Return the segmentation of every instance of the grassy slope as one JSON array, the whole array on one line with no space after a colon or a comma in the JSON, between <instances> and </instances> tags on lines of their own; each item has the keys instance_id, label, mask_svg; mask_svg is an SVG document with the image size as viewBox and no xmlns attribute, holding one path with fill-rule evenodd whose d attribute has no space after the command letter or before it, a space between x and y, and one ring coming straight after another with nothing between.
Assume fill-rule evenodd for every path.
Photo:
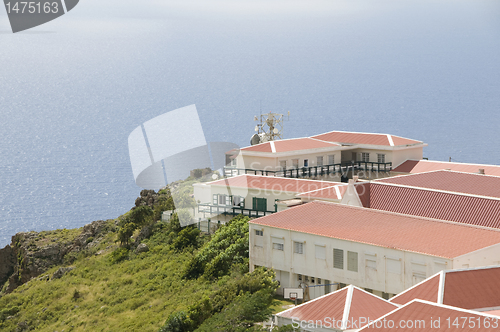
<instances>
[{"instance_id":1,"label":"grassy slope","mask_svg":"<svg viewBox=\"0 0 500 332\"><path fill-rule=\"evenodd\" d=\"M181 279L180 275L185 261L192 256L192 252L175 253L154 237L148 241L151 249L148 253L130 255L132 259L115 264L110 263L109 254L116 246L115 242L116 233L110 233L107 238L86 257L82 255L71 265L77 268L57 280L33 280L22 286L12 293L0 298L0 310L18 306L19 313L10 318L0 322L0 331L14 331L19 322L26 321L28 326L35 327L40 331L119 331L157 331L164 323L166 318L172 312L185 309L201 297L210 293L218 285L200 281L188 281ZM51 275L58 268L54 268L46 273ZM100 250L105 250L101 255L94 255Z\"/></svg>"}]
</instances>

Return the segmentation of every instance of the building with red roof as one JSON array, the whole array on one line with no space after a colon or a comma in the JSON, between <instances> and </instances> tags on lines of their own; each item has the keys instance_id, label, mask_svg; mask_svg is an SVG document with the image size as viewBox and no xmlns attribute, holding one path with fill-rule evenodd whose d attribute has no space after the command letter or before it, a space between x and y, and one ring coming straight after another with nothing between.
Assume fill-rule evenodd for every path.
<instances>
[{"instance_id":1,"label":"building with red roof","mask_svg":"<svg viewBox=\"0 0 500 332\"><path fill-rule=\"evenodd\" d=\"M440 170L450 170L469 173L483 173L487 175L500 176L500 166L494 165L488 165L467 163L445 162L426 160L421 160L421 158L417 158L413 159L409 158L408 160L402 163L393 169L391 173L398 174L406 174L410 173L412 174Z\"/></svg>"},{"instance_id":2,"label":"building with red roof","mask_svg":"<svg viewBox=\"0 0 500 332\"><path fill-rule=\"evenodd\" d=\"M459 269L457 270L445 270L438 273L397 295L390 300L391 302L399 305L403 305L415 299L424 300L440 304L448 305L465 309L484 312L494 312L500 310L500 265L483 267Z\"/></svg>"},{"instance_id":3,"label":"building with red roof","mask_svg":"<svg viewBox=\"0 0 500 332\"><path fill-rule=\"evenodd\" d=\"M275 315L278 326L289 325L306 330L316 330L320 329L330 331L343 331L361 328L369 322L374 320L398 308L398 306L388 301L352 285L350 285L341 289L281 312Z\"/></svg>"},{"instance_id":4,"label":"building with red roof","mask_svg":"<svg viewBox=\"0 0 500 332\"><path fill-rule=\"evenodd\" d=\"M500 253L500 231L440 220L327 202L314 201L309 203L293 207L286 210L250 221L250 270L259 265L274 268L282 287L296 287L301 283L317 284L319 279L327 283L352 284L372 291L376 294L387 298L392 294L397 294L442 270L462 268L466 264L473 267L498 264ZM311 298L323 295L327 290L316 286Z\"/></svg>"},{"instance_id":5,"label":"building with red roof","mask_svg":"<svg viewBox=\"0 0 500 332\"><path fill-rule=\"evenodd\" d=\"M400 331L404 332L431 331L444 331L448 332L453 331L459 332L466 331L498 331L500 328L500 317L485 313L468 310L460 308L417 299L415 299L401 307L375 320L358 331Z\"/></svg>"},{"instance_id":6,"label":"building with red roof","mask_svg":"<svg viewBox=\"0 0 500 332\"><path fill-rule=\"evenodd\" d=\"M270 141L242 148L238 151L231 151L227 159L232 165L225 170L225 176L232 176L242 174L255 174L291 177L318 177L338 180L342 174L354 170L364 178L373 178L383 176L394 167L409 159L421 159L423 154L423 147L427 146L424 142L387 134L362 133L333 131L323 134L309 137Z\"/></svg>"}]
</instances>

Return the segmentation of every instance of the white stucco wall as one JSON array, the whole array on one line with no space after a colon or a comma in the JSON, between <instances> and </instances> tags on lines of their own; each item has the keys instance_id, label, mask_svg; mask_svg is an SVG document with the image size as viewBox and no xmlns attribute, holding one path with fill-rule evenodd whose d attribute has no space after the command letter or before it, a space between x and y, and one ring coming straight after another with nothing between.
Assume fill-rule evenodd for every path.
<instances>
[{"instance_id":1,"label":"white stucco wall","mask_svg":"<svg viewBox=\"0 0 500 332\"><path fill-rule=\"evenodd\" d=\"M297 275L299 274L346 284L352 284L361 288L367 288L375 291L396 294L410 287L444 268L448 269L452 267L452 260L433 256L387 248L366 244L315 235L251 224L250 228L250 265L263 266L289 272L287 283L297 288ZM344 250L344 269L333 268L333 248ZM347 270L347 251L358 253L358 272ZM293 253L293 241L304 242L304 254ZM273 238L282 238L284 242L284 251L273 249ZM254 228L263 229L263 235L260 240L263 246L256 246L256 237ZM316 245L325 247L325 259L316 258Z\"/></svg>"}]
</instances>

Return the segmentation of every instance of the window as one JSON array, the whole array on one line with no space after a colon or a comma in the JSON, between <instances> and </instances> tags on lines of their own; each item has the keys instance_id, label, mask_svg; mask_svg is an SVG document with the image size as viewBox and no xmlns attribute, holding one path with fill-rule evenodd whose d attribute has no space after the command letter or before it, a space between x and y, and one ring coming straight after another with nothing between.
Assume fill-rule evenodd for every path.
<instances>
[{"instance_id":1,"label":"window","mask_svg":"<svg viewBox=\"0 0 500 332\"><path fill-rule=\"evenodd\" d=\"M302 275L300 274L298 274L298 280L301 281L302 281Z\"/></svg>"},{"instance_id":2,"label":"window","mask_svg":"<svg viewBox=\"0 0 500 332\"><path fill-rule=\"evenodd\" d=\"M322 280L320 279L322 278L317 278L317 284L320 285Z\"/></svg>"},{"instance_id":3,"label":"window","mask_svg":"<svg viewBox=\"0 0 500 332\"><path fill-rule=\"evenodd\" d=\"M292 159L292 162L293 168L299 168L299 159Z\"/></svg>"},{"instance_id":4,"label":"window","mask_svg":"<svg viewBox=\"0 0 500 332\"><path fill-rule=\"evenodd\" d=\"M314 285L315 281L315 277L311 277L311 283L313 283Z\"/></svg>"},{"instance_id":5,"label":"window","mask_svg":"<svg viewBox=\"0 0 500 332\"><path fill-rule=\"evenodd\" d=\"M267 200L268 199L264 198L253 197L253 210L258 211L267 211Z\"/></svg>"},{"instance_id":6,"label":"window","mask_svg":"<svg viewBox=\"0 0 500 332\"><path fill-rule=\"evenodd\" d=\"M348 264L347 268L349 271L358 272L358 254L359 253L355 252L348 251L347 254Z\"/></svg>"},{"instance_id":7,"label":"window","mask_svg":"<svg viewBox=\"0 0 500 332\"><path fill-rule=\"evenodd\" d=\"M294 241L294 253L301 254L303 254L303 242L298 242Z\"/></svg>"},{"instance_id":8,"label":"window","mask_svg":"<svg viewBox=\"0 0 500 332\"><path fill-rule=\"evenodd\" d=\"M308 159L304 159L303 164L304 167L308 167Z\"/></svg>"},{"instance_id":9,"label":"window","mask_svg":"<svg viewBox=\"0 0 500 332\"><path fill-rule=\"evenodd\" d=\"M284 249L284 244L278 243L273 243L273 249L276 250L283 251Z\"/></svg>"},{"instance_id":10,"label":"window","mask_svg":"<svg viewBox=\"0 0 500 332\"><path fill-rule=\"evenodd\" d=\"M237 162L236 158L235 158L231 160L231 166L235 166L233 167L237 166Z\"/></svg>"},{"instance_id":11,"label":"window","mask_svg":"<svg viewBox=\"0 0 500 332\"><path fill-rule=\"evenodd\" d=\"M220 205L224 205L226 201L225 195L219 195L219 196L218 204Z\"/></svg>"},{"instance_id":12,"label":"window","mask_svg":"<svg viewBox=\"0 0 500 332\"><path fill-rule=\"evenodd\" d=\"M367 162L371 161L369 159L369 153L364 152L362 153L361 154L361 158L362 162Z\"/></svg>"},{"instance_id":13,"label":"window","mask_svg":"<svg viewBox=\"0 0 500 332\"><path fill-rule=\"evenodd\" d=\"M245 201L243 197L239 196L234 196L233 199L233 206L238 206L244 208L245 204L244 206L244 201Z\"/></svg>"},{"instance_id":14,"label":"window","mask_svg":"<svg viewBox=\"0 0 500 332\"><path fill-rule=\"evenodd\" d=\"M329 165L333 165L335 162L335 155L329 155L328 157L328 161Z\"/></svg>"},{"instance_id":15,"label":"window","mask_svg":"<svg viewBox=\"0 0 500 332\"><path fill-rule=\"evenodd\" d=\"M315 257L318 259L326 259L326 249L324 245L315 245Z\"/></svg>"},{"instance_id":16,"label":"window","mask_svg":"<svg viewBox=\"0 0 500 332\"><path fill-rule=\"evenodd\" d=\"M280 238L272 238L273 245L273 249L283 251L284 249L284 239Z\"/></svg>"},{"instance_id":17,"label":"window","mask_svg":"<svg viewBox=\"0 0 500 332\"><path fill-rule=\"evenodd\" d=\"M344 267L344 261L343 250L341 249L334 249L333 252L333 256L334 261L333 264L334 268L341 269L345 268Z\"/></svg>"},{"instance_id":18,"label":"window","mask_svg":"<svg viewBox=\"0 0 500 332\"><path fill-rule=\"evenodd\" d=\"M263 230L255 230L256 237L257 236L263 236Z\"/></svg>"},{"instance_id":19,"label":"window","mask_svg":"<svg viewBox=\"0 0 500 332\"><path fill-rule=\"evenodd\" d=\"M218 205L218 196L219 195L215 194L213 196L213 205Z\"/></svg>"},{"instance_id":20,"label":"window","mask_svg":"<svg viewBox=\"0 0 500 332\"><path fill-rule=\"evenodd\" d=\"M229 206L232 205L232 196L227 195L223 195L225 196L225 205Z\"/></svg>"},{"instance_id":21,"label":"window","mask_svg":"<svg viewBox=\"0 0 500 332\"><path fill-rule=\"evenodd\" d=\"M377 157L378 163L385 163L385 154L377 154Z\"/></svg>"},{"instance_id":22,"label":"window","mask_svg":"<svg viewBox=\"0 0 500 332\"><path fill-rule=\"evenodd\" d=\"M285 165L287 164L286 160L282 160L281 162L280 160L280 166L282 170L286 170L287 166Z\"/></svg>"},{"instance_id":23,"label":"window","mask_svg":"<svg viewBox=\"0 0 500 332\"><path fill-rule=\"evenodd\" d=\"M323 166L323 156L318 156L317 159L317 166Z\"/></svg>"}]
</instances>

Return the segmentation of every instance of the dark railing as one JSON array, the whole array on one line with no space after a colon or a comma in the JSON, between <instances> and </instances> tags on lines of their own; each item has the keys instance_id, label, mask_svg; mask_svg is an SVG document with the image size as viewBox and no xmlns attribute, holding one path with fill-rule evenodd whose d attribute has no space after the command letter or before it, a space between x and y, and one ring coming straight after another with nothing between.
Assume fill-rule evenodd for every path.
<instances>
[{"instance_id":1,"label":"dark railing","mask_svg":"<svg viewBox=\"0 0 500 332\"><path fill-rule=\"evenodd\" d=\"M343 175L354 169L358 171L367 171L388 172L392 170L392 162L384 163L355 161L350 161L339 164L335 164L318 166L306 167L275 171L270 170L248 169L245 168L225 167L223 171L223 177L231 177L244 174L283 177L290 178L296 178L313 177L334 174L341 174Z\"/></svg>"},{"instance_id":2,"label":"dark railing","mask_svg":"<svg viewBox=\"0 0 500 332\"><path fill-rule=\"evenodd\" d=\"M213 214L217 214L230 215L235 216L241 214L251 217L260 217L272 214L277 211L259 211L236 206L230 206L207 204L198 204L198 212L208 213Z\"/></svg>"}]
</instances>

